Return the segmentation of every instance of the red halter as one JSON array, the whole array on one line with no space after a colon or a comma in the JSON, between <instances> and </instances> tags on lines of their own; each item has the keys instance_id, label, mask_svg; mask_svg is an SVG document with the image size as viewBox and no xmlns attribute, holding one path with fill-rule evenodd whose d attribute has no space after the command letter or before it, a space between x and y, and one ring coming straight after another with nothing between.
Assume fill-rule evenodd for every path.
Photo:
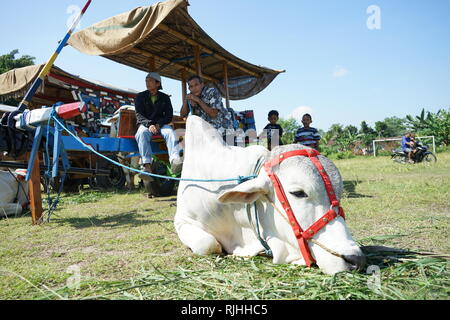
<instances>
[{"instance_id":1,"label":"red halter","mask_svg":"<svg viewBox=\"0 0 450 320\"><path fill-rule=\"evenodd\" d=\"M331 183L330 179L318 158L316 157L321 154L313 149L303 149L286 152L281 154L276 158L269 161L264 164L264 167L274 186L277 197L287 215L298 243L302 255L307 266L310 267L315 261L311 254L311 252L307 242L310 239L329 223L338 216L342 216L345 220L344 212L337 199ZM273 167L280 164L285 160L295 156L305 156L309 158L315 166L320 174L324 182L325 188L329 198L331 206L329 211L317 221L310 226L307 230L303 231L298 222L294 214L278 177L272 170ZM338 215L333 209L338 206Z\"/></svg>"}]
</instances>

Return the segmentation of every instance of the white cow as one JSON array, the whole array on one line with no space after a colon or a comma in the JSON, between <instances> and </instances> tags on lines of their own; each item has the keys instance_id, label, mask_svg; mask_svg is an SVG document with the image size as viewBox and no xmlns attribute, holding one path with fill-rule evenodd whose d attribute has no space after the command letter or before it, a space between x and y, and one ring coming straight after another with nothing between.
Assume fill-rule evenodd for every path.
<instances>
[{"instance_id":1,"label":"white cow","mask_svg":"<svg viewBox=\"0 0 450 320\"><path fill-rule=\"evenodd\" d=\"M304 261L292 228L268 200L283 210L275 194L272 182L264 169L259 171L258 177L238 185L237 182L181 182L178 189L177 208L174 223L180 240L196 254L205 255L224 252L239 256L255 256L264 249L256 234L254 216L247 213L246 204L256 202L259 214L260 232L273 252L273 262L278 264L289 263L305 265ZM260 146L252 146L247 148L233 147L224 144L222 138L215 129L199 117L190 116L187 121L187 127L185 141L185 156L182 175L183 179L227 179L254 174L257 163L262 158L266 161L287 151L306 148L300 145L290 145L278 147L271 152ZM324 215L330 208L330 202L321 177L308 158L298 156L285 160L276 171L299 224L305 230ZM309 242L310 251L317 264L325 273L332 274L342 271L362 268L365 263L365 257L351 235L343 218L337 216L312 238L327 248L339 253L341 257L335 256L315 243ZM341 176L333 163L323 156L319 156L320 161L328 174L338 199L342 193L343 187Z\"/></svg>"},{"instance_id":2,"label":"white cow","mask_svg":"<svg viewBox=\"0 0 450 320\"><path fill-rule=\"evenodd\" d=\"M21 213L24 208L28 206L28 187L26 181L25 183L26 170L17 170L13 173L6 171L0 171L0 217L5 217L12 215L17 215Z\"/></svg>"}]
</instances>

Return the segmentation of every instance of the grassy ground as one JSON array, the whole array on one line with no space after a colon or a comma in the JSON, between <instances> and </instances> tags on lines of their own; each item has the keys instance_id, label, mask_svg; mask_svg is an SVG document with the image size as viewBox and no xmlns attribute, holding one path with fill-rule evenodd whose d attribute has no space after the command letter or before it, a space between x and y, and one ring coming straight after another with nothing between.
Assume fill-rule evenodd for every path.
<instances>
[{"instance_id":1,"label":"grassy ground","mask_svg":"<svg viewBox=\"0 0 450 320\"><path fill-rule=\"evenodd\" d=\"M270 259L262 256L246 259L224 256L197 257L180 243L173 227L173 217L176 210L176 197L148 199L140 191L118 193L82 192L76 195L64 196L50 223L32 227L30 216L0 220L0 299L269 299L448 299L450 291L449 263L447 259L416 253L431 252L450 255L449 233L450 211L450 153L438 154L438 163L432 166L395 164L388 158L361 158L335 161L343 176L346 192L342 202L347 216L347 221L356 240L365 247L371 269L366 272L340 273L334 276L323 275L319 270L287 265L273 265ZM78 277L81 281L79 287L72 287ZM381 251L373 246L389 247Z\"/></svg>"}]
</instances>

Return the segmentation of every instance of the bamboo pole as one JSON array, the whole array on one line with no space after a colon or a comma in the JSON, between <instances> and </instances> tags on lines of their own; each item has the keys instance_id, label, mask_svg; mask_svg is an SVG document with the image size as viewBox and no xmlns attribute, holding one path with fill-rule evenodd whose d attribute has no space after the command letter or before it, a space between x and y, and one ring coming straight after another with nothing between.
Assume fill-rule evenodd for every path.
<instances>
[{"instance_id":1,"label":"bamboo pole","mask_svg":"<svg viewBox=\"0 0 450 320\"><path fill-rule=\"evenodd\" d=\"M49 74L54 63L72 35L73 32L89 7L92 1L93 0L88 0L68 31L65 36L60 42L57 48L53 54L41 70L41 71L30 87L17 109L11 117L19 113L23 113L26 108L30 106L32 98L36 92L45 80L46 76Z\"/></svg>"},{"instance_id":2,"label":"bamboo pole","mask_svg":"<svg viewBox=\"0 0 450 320\"><path fill-rule=\"evenodd\" d=\"M224 82L225 93L226 105L227 108L230 108L230 102L229 91L228 74L228 65L226 61L224 61L223 64Z\"/></svg>"}]
</instances>

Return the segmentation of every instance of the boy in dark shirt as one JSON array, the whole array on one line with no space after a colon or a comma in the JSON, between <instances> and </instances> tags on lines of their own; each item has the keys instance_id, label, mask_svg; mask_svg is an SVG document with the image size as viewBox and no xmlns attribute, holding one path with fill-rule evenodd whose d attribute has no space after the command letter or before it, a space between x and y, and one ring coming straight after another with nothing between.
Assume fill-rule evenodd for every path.
<instances>
[{"instance_id":1,"label":"boy in dark shirt","mask_svg":"<svg viewBox=\"0 0 450 320\"><path fill-rule=\"evenodd\" d=\"M266 125L264 129L262 134L259 137L260 139L266 136L267 136L267 141L268 145L267 148L271 151L273 146L274 147L275 147L279 145L283 145L281 139L283 134L283 130L282 128L277 122L279 119L279 115L278 111L274 110L273 110L269 112L268 117L269 124Z\"/></svg>"}]
</instances>

